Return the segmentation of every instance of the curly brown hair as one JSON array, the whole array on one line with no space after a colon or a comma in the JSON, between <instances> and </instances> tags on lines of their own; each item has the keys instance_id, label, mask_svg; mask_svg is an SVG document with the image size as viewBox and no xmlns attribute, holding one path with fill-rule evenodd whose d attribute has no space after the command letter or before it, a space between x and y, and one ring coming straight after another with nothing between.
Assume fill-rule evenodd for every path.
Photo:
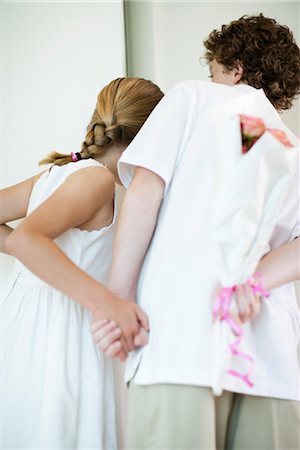
<instances>
[{"instance_id":1,"label":"curly brown hair","mask_svg":"<svg viewBox=\"0 0 300 450\"><path fill-rule=\"evenodd\" d=\"M287 26L280 25L274 19L266 18L261 14L257 16L244 16L239 19L221 27L221 30L213 30L204 42L206 50L205 58L208 63L214 60L223 65L226 71L230 71L239 64L243 67L244 71L241 81L246 83L256 88L262 88L268 98L277 110L283 110L291 108L293 99L300 93L300 50L295 41L292 33Z\"/></svg>"}]
</instances>

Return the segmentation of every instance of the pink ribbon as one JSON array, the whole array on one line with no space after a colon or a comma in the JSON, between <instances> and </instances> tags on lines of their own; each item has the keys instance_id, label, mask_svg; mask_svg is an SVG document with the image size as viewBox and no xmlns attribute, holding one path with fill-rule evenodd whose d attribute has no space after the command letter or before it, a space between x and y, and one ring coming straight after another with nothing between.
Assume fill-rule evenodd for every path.
<instances>
[{"instance_id":1,"label":"pink ribbon","mask_svg":"<svg viewBox=\"0 0 300 450\"><path fill-rule=\"evenodd\" d=\"M215 320L217 319L226 321L230 327L232 331L237 337L235 341L229 345L229 349L232 355L242 358L248 361L250 365L249 369L245 374L231 369L227 370L229 375L239 378L243 381L250 387L254 385L250 378L254 370L254 360L252 356L240 351L239 347L242 341L244 331L241 325L230 316L230 305L237 286L235 284L234 286L221 288L213 307L213 316ZM263 297L269 297L270 293L263 288L262 281L262 274L257 273L249 278L246 282L251 288L254 293L258 293Z\"/></svg>"}]
</instances>

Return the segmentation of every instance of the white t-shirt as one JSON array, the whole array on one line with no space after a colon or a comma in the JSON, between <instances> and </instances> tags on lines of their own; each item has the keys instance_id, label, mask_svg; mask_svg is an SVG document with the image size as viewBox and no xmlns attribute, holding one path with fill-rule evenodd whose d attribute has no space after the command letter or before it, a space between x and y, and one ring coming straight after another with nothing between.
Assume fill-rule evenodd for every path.
<instances>
[{"instance_id":1,"label":"white t-shirt","mask_svg":"<svg viewBox=\"0 0 300 450\"><path fill-rule=\"evenodd\" d=\"M215 169L212 145L214 131L212 118L218 106L229 100L256 90L248 86L230 87L209 82L186 81L178 84L163 98L136 137L123 154L119 163L119 176L127 188L137 165L157 173L165 182L165 193L159 214L155 232L141 270L138 287L137 301L150 318L149 344L143 348L131 354L127 363L126 380L133 378L137 384L173 383L190 385L211 386L212 342L212 315L213 293L219 283L211 235L211 223ZM255 360L254 387L250 388L242 381L229 375L223 386L225 390L255 395L299 400L299 368L297 358L297 345L299 338L299 316L293 283L273 290L271 297L263 303L259 316L245 326L245 343ZM295 183L285 201L278 223L270 241L270 248L275 248L292 238L296 226L299 209L295 177ZM276 123L282 122L273 107Z\"/></svg>"}]
</instances>

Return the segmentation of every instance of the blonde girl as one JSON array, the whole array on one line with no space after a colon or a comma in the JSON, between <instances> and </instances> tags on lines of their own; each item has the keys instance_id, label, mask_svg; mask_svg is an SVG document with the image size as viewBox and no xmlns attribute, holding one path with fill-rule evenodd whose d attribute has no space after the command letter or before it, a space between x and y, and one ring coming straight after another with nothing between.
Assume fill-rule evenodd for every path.
<instances>
[{"instance_id":1,"label":"blonde girl","mask_svg":"<svg viewBox=\"0 0 300 450\"><path fill-rule=\"evenodd\" d=\"M110 320L119 325L122 335L124 354L135 347L133 341L141 326L147 328L147 318L137 305L113 296L105 287L110 266L112 243L116 219L115 181L119 181L117 174L117 161L163 95L159 88L149 81L136 78L118 78L101 90L81 151L66 155L54 153L40 162L52 164L50 169L18 184L0 191L0 250L17 257L10 291L1 306L2 322L1 389L2 418L1 425L1 448L54 449L116 449L115 413L111 362L96 350L89 331L91 317ZM20 225L14 230L5 223L24 217Z\"/></svg>"}]
</instances>

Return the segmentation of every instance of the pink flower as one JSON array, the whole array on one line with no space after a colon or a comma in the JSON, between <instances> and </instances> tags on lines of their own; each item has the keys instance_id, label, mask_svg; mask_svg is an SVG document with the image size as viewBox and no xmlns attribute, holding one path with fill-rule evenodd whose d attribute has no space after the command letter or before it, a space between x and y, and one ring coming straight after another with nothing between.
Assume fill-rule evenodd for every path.
<instances>
[{"instance_id":1,"label":"pink flower","mask_svg":"<svg viewBox=\"0 0 300 450\"><path fill-rule=\"evenodd\" d=\"M240 115L240 119L242 139L242 152L243 154L247 153L255 142L262 136L265 131L269 131L272 135L286 147L293 147L293 144L289 140L285 132L279 129L273 128L266 128L264 121L261 119L256 117L244 115Z\"/></svg>"},{"instance_id":2,"label":"pink flower","mask_svg":"<svg viewBox=\"0 0 300 450\"><path fill-rule=\"evenodd\" d=\"M267 128L268 131L276 138L285 146L290 148L294 146L293 145L289 140L285 132L279 129Z\"/></svg>"},{"instance_id":3,"label":"pink flower","mask_svg":"<svg viewBox=\"0 0 300 450\"><path fill-rule=\"evenodd\" d=\"M262 119L255 117L244 115L240 115L242 133L246 138L246 136L250 138L257 138L261 136L264 132L266 128L264 123Z\"/></svg>"},{"instance_id":4,"label":"pink flower","mask_svg":"<svg viewBox=\"0 0 300 450\"><path fill-rule=\"evenodd\" d=\"M241 130L242 138L242 152L243 154L247 153L260 136L265 132L266 128L264 123L262 119L255 117L244 115L240 115Z\"/></svg>"}]
</instances>

